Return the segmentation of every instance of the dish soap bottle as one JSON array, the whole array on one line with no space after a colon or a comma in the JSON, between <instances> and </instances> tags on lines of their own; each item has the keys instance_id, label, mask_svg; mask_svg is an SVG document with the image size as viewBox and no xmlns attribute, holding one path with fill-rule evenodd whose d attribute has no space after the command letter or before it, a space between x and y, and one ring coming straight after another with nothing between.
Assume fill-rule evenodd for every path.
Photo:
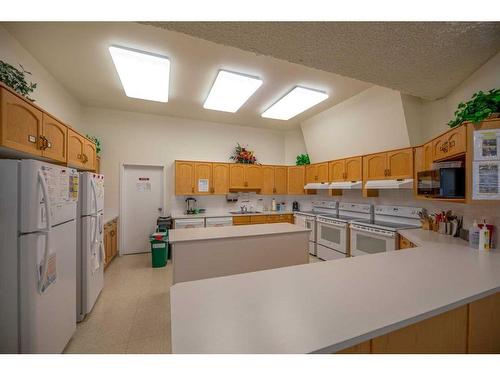
<instances>
[{"instance_id":1,"label":"dish soap bottle","mask_svg":"<svg viewBox=\"0 0 500 375\"><path fill-rule=\"evenodd\" d=\"M476 220L475 219L472 225L469 230L469 243L470 247L477 249L479 248L479 234L480 230Z\"/></svg>"},{"instance_id":2,"label":"dish soap bottle","mask_svg":"<svg viewBox=\"0 0 500 375\"><path fill-rule=\"evenodd\" d=\"M490 236L490 232L488 228L487 227L486 222L485 220L479 232L479 249L484 250L489 250Z\"/></svg>"},{"instance_id":3,"label":"dish soap bottle","mask_svg":"<svg viewBox=\"0 0 500 375\"><path fill-rule=\"evenodd\" d=\"M274 197L272 200L272 205L271 209L272 211L276 211L276 201Z\"/></svg>"}]
</instances>

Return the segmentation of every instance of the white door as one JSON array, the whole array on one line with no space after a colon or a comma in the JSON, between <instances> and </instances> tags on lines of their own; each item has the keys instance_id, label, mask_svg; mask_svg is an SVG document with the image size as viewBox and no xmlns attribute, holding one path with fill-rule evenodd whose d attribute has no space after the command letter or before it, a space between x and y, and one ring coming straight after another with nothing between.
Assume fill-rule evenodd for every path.
<instances>
[{"instance_id":1,"label":"white door","mask_svg":"<svg viewBox=\"0 0 500 375\"><path fill-rule=\"evenodd\" d=\"M159 216L163 215L164 199L164 170L163 166L136 165L125 164L122 166L121 193L121 205L120 210L121 230L120 255L146 252L150 252L149 236L156 230L156 221Z\"/></svg>"}]
</instances>

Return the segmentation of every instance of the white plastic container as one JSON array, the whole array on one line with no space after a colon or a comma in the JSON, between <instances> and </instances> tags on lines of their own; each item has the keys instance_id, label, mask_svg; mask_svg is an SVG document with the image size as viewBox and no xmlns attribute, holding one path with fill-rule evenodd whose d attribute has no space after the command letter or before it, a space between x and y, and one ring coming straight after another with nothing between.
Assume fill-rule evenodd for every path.
<instances>
[{"instance_id":1,"label":"white plastic container","mask_svg":"<svg viewBox=\"0 0 500 375\"><path fill-rule=\"evenodd\" d=\"M484 250L489 250L490 236L490 232L487 227L485 222L484 221L483 227L480 229L479 234L479 249Z\"/></svg>"},{"instance_id":2,"label":"white plastic container","mask_svg":"<svg viewBox=\"0 0 500 375\"><path fill-rule=\"evenodd\" d=\"M479 246L480 229L479 227L476 220L475 219L472 225L469 230L469 246L478 250Z\"/></svg>"}]
</instances>

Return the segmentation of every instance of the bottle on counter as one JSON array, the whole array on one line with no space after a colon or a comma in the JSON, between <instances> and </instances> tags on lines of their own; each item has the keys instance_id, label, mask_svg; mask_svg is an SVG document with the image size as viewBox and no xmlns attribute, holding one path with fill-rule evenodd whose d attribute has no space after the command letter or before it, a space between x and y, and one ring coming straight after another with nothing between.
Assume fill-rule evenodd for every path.
<instances>
[{"instance_id":1,"label":"bottle on counter","mask_svg":"<svg viewBox=\"0 0 500 375\"><path fill-rule=\"evenodd\" d=\"M272 202L271 210L273 211L276 211L276 201L273 197Z\"/></svg>"},{"instance_id":2,"label":"bottle on counter","mask_svg":"<svg viewBox=\"0 0 500 375\"><path fill-rule=\"evenodd\" d=\"M484 250L489 250L490 246L490 232L486 224L486 221L484 221L482 226L480 230L479 231L479 249Z\"/></svg>"},{"instance_id":3,"label":"bottle on counter","mask_svg":"<svg viewBox=\"0 0 500 375\"><path fill-rule=\"evenodd\" d=\"M479 248L479 233L480 229L478 225L476 220L475 219L472 225L469 230L469 243L470 247L477 249Z\"/></svg>"}]
</instances>

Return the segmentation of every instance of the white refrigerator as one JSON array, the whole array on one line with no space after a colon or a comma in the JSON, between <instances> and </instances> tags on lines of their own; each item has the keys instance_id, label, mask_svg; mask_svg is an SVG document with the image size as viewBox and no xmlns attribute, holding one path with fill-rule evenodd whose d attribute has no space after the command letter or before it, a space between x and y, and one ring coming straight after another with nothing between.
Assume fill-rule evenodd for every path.
<instances>
[{"instance_id":1,"label":"white refrigerator","mask_svg":"<svg viewBox=\"0 0 500 375\"><path fill-rule=\"evenodd\" d=\"M80 187L78 204L77 227L77 305L76 307L77 321L83 320L86 314L90 313L103 287L104 279L104 266L105 256L103 240L104 179L105 176L89 172L84 172L80 174Z\"/></svg>"},{"instance_id":2,"label":"white refrigerator","mask_svg":"<svg viewBox=\"0 0 500 375\"><path fill-rule=\"evenodd\" d=\"M76 328L75 308L76 304L76 214L78 194L78 173L73 169L33 160L0 160L0 341L0 353L61 353L72 336Z\"/></svg>"}]
</instances>

